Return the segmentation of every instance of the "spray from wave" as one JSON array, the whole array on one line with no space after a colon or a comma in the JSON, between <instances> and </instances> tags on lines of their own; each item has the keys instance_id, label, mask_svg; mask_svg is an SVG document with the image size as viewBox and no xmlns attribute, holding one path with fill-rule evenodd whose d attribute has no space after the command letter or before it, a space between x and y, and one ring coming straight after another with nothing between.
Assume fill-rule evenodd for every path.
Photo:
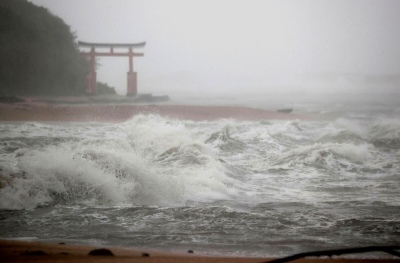
<instances>
[{"instance_id":1,"label":"spray from wave","mask_svg":"<svg viewBox=\"0 0 400 263\"><path fill-rule=\"evenodd\" d=\"M99 127L92 131L94 135L59 143L55 140L54 145L44 145L37 148L15 148L13 161L17 164L9 170L3 169L2 173L3 181L10 181L1 191L2 208L10 209L33 208L39 205L48 205L56 203L75 203L113 205L184 205L187 201L200 202L221 198L229 198L231 192L227 186L232 180L224 174L224 168L205 143L193 139L182 124L177 121L173 122L157 116L139 116L126 123L109 127ZM17 140L13 145L26 146L24 142ZM13 151L8 144L8 152ZM41 140L35 136L34 140Z\"/></svg>"},{"instance_id":2,"label":"spray from wave","mask_svg":"<svg viewBox=\"0 0 400 263\"><path fill-rule=\"evenodd\" d=\"M258 121L241 122L226 120L197 122L172 120L155 115L139 115L122 124L87 123L47 124L32 123L0 124L0 214L3 226L2 237L21 237L34 235L41 239L58 237L62 240L100 240L110 245L120 245L168 248L190 244L206 250L220 249L226 254L225 248L235 249L234 254L261 256L267 251L275 251L274 257L300 251L355 245L398 244L399 227L398 198L400 162L399 145L399 118L342 118L335 121Z\"/></svg>"},{"instance_id":3,"label":"spray from wave","mask_svg":"<svg viewBox=\"0 0 400 263\"><path fill-rule=\"evenodd\" d=\"M370 124L340 119L335 122L302 122L298 121L258 122L237 122L230 120L215 122L197 122L171 120L155 115L140 115L125 123L109 125L99 124L49 125L30 123L19 126L3 126L2 149L4 160L2 167L1 209L18 209L66 203L70 204L131 206L136 205L178 206L224 200L263 202L268 200L253 197L265 194L279 198L279 189L286 188L292 184L281 185L286 181L283 177L295 178L311 176L315 178L345 176L379 173L393 173L399 166L397 147L400 140L400 121L378 119ZM275 185L273 190L258 186L257 177L263 178L263 184ZM272 178L279 178L278 184L274 182ZM299 193L293 190L293 198ZM350 180L349 185L358 183ZM10 132L17 128L19 132Z\"/></svg>"}]
</instances>

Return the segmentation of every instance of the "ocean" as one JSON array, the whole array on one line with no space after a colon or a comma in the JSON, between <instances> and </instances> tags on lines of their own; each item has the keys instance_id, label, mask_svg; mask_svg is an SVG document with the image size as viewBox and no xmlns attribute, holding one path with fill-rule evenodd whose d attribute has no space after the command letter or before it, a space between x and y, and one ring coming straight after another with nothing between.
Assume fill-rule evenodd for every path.
<instances>
[{"instance_id":1,"label":"ocean","mask_svg":"<svg viewBox=\"0 0 400 263\"><path fill-rule=\"evenodd\" d=\"M188 249L203 255L279 257L307 251L377 245L400 245L400 94L330 94L289 96L285 94L248 94L240 96L178 96L170 103L205 105L237 105L268 109L293 108L295 113L313 116L312 120L281 120L237 121L230 119L197 122L164 118L157 115L138 115L123 123L66 123L0 122L0 238L108 246L130 247L187 253Z\"/></svg>"}]
</instances>

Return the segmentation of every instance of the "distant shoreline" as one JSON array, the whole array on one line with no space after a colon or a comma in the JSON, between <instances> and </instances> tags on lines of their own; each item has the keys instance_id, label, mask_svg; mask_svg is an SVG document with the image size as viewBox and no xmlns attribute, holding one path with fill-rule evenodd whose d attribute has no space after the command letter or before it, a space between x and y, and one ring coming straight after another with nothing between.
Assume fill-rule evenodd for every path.
<instances>
[{"instance_id":1,"label":"distant shoreline","mask_svg":"<svg viewBox=\"0 0 400 263\"><path fill-rule=\"evenodd\" d=\"M235 119L241 121L268 120L292 120L296 119L305 120L310 120L310 117L291 113L279 112L240 106L209 106L187 105L157 104L159 103L127 103L121 99L121 103L100 103L89 100L85 98L76 100L66 97L57 99L59 102L54 103L44 99L24 98L24 102L8 103L0 103L0 121L28 121L51 122L110 122L117 123L126 121L139 114L156 114L165 117L174 119L198 121L212 121L220 119ZM70 103L66 104L61 102L68 100Z\"/></svg>"}]
</instances>

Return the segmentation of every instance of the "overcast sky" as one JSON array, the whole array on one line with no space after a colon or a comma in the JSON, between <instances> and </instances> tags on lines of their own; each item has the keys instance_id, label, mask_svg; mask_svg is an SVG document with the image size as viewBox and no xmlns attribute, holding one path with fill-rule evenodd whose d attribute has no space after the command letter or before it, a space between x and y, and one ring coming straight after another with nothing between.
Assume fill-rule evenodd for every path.
<instances>
[{"instance_id":1,"label":"overcast sky","mask_svg":"<svg viewBox=\"0 0 400 263\"><path fill-rule=\"evenodd\" d=\"M237 90L243 91L270 90L277 85L292 84L310 74L321 73L384 74L400 74L400 1L396 0L240 0L49 0L29 0L34 4L46 7L54 14L62 18L77 35L78 40L90 42L117 42L126 43L147 42L146 47L137 50L146 56L134 58L134 67L138 75L139 93L161 93L176 90L184 92L196 91L201 92ZM98 79L116 87L120 94L126 94L126 73L128 69L128 58L101 58Z\"/></svg>"}]
</instances>

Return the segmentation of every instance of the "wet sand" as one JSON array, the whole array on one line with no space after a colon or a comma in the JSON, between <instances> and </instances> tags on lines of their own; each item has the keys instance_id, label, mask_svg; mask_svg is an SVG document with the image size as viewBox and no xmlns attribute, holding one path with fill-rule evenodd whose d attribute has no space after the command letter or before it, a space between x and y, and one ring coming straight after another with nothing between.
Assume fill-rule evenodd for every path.
<instances>
[{"instance_id":1,"label":"wet sand","mask_svg":"<svg viewBox=\"0 0 400 263\"><path fill-rule=\"evenodd\" d=\"M31 242L10 240L0 240L0 261L3 262L98 262L164 262L171 262L218 263L223 262L242 263L265 262L272 260L267 258L219 257L212 257L205 255L196 255L197 252L184 254L174 253L169 253L157 251L132 249L126 248L83 246L71 245L62 243L56 244L45 243L36 241ZM300 259L292 262L318 262L329 263L333 262L338 263L376 263L391 262L389 263L399 262L399 260L357 259L342 259L336 258L332 259L326 258L308 258L306 259Z\"/></svg>"},{"instance_id":2,"label":"wet sand","mask_svg":"<svg viewBox=\"0 0 400 263\"><path fill-rule=\"evenodd\" d=\"M0 240L0 258L1 262L15 262L30 261L35 262L39 261L56 262L111 262L199 262L257 262L269 260L265 258L246 258L208 257L205 255L196 255L195 252L185 254L161 252L159 251L131 249L125 248L84 246L70 245L62 243L58 244L52 244L39 242L35 241L31 242L7 240ZM101 254L99 255L89 255L91 254Z\"/></svg>"},{"instance_id":3,"label":"wet sand","mask_svg":"<svg viewBox=\"0 0 400 263\"><path fill-rule=\"evenodd\" d=\"M249 120L270 120L274 119L285 120L298 119L305 120L310 119L305 116L289 113L284 113L246 107L230 106L199 106L177 105L129 105L125 104L117 105L100 104L84 105L57 105L42 103L18 103L14 104L0 104L0 121L15 121L64 122L97 121L102 122L123 122L128 120L138 114L157 114L166 117L176 119L199 121L208 121L231 118L242 121Z\"/></svg>"}]
</instances>

